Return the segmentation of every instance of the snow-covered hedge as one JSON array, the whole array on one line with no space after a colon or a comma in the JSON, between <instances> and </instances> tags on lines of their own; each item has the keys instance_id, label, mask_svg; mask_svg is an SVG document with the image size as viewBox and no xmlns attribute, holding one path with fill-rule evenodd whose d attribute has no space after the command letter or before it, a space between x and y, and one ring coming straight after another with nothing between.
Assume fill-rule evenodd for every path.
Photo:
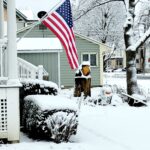
<instances>
[{"instance_id":1,"label":"snow-covered hedge","mask_svg":"<svg viewBox=\"0 0 150 150\"><path fill-rule=\"evenodd\" d=\"M30 95L40 94L44 95L42 94L47 95L57 95L58 91L58 87L56 83L49 81L40 80L36 79L32 80L34 79L23 79L25 80L21 80L22 86L20 89L20 96L22 100L25 96Z\"/></svg>"},{"instance_id":2,"label":"snow-covered hedge","mask_svg":"<svg viewBox=\"0 0 150 150\"><path fill-rule=\"evenodd\" d=\"M24 98L29 95L57 95L58 93L58 87L56 83L49 81L40 80L36 79L32 80L34 79L22 79L21 81L22 87L20 87L20 120L22 120L22 111L24 103ZM22 127L22 123L21 121L21 125Z\"/></svg>"},{"instance_id":3,"label":"snow-covered hedge","mask_svg":"<svg viewBox=\"0 0 150 150\"><path fill-rule=\"evenodd\" d=\"M24 104L22 118L22 122L24 131L28 133L31 137L42 139L47 139L52 140L56 142L68 141L71 135L76 134L77 127L78 123L77 114L77 107L75 103L69 99L64 98L59 96L41 95L33 95L31 96L27 96L24 101Z\"/></svg>"}]
</instances>

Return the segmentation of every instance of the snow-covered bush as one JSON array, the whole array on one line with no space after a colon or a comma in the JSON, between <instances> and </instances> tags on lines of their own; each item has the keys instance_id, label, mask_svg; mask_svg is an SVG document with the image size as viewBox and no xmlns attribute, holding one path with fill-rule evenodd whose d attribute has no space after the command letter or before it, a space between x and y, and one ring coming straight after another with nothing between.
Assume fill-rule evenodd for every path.
<instances>
[{"instance_id":1,"label":"snow-covered bush","mask_svg":"<svg viewBox=\"0 0 150 150\"><path fill-rule=\"evenodd\" d=\"M118 85L105 85L102 87L98 88L99 90L90 97L86 97L84 100L84 104L87 105L93 106L98 105L106 106L107 105L112 105L114 106L124 104L122 103L126 102L126 97L122 97L124 96L120 93L125 92L125 89L122 88L117 86Z\"/></svg>"},{"instance_id":2,"label":"snow-covered bush","mask_svg":"<svg viewBox=\"0 0 150 150\"><path fill-rule=\"evenodd\" d=\"M34 79L24 79L22 80L21 81L22 87L20 87L20 120L22 120L22 111L24 103L24 98L29 95L56 95L58 94L58 87L56 83L49 81L40 80L36 79L32 80ZM22 123L21 121L21 125L22 127Z\"/></svg>"},{"instance_id":3,"label":"snow-covered bush","mask_svg":"<svg viewBox=\"0 0 150 150\"><path fill-rule=\"evenodd\" d=\"M27 96L24 101L24 104L22 117L23 131L27 133L28 133L28 135L34 138L45 139L51 140L56 142L58 143L64 141L68 141L71 135L76 134L77 127L78 123L77 108L77 104L70 100L59 96L41 95L33 95L31 96Z\"/></svg>"},{"instance_id":4,"label":"snow-covered bush","mask_svg":"<svg viewBox=\"0 0 150 150\"><path fill-rule=\"evenodd\" d=\"M20 94L21 98L23 98L28 95L42 94L43 96L43 94L46 95L57 95L58 91L58 87L57 84L53 83L55 82L41 80L35 79L34 80L30 79L26 79L21 81L22 85L22 87L20 89Z\"/></svg>"}]
</instances>

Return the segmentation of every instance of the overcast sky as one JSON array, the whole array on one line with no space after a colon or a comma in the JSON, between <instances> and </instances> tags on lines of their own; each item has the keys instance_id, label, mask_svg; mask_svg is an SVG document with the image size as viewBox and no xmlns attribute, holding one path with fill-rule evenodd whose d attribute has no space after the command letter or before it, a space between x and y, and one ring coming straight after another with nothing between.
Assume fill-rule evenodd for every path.
<instances>
[{"instance_id":1,"label":"overcast sky","mask_svg":"<svg viewBox=\"0 0 150 150\"><path fill-rule=\"evenodd\" d=\"M35 14L36 13L39 11L44 10L49 11L49 10L51 4L51 0L16 0L16 7L19 9L31 8Z\"/></svg>"},{"instance_id":2,"label":"overcast sky","mask_svg":"<svg viewBox=\"0 0 150 150\"><path fill-rule=\"evenodd\" d=\"M16 8L20 10L21 10L21 12L25 14L28 18L28 19L31 18L29 19L33 18L31 19L35 18L34 19L37 17L37 13L40 11L45 11L49 12L50 11L52 7L55 8L55 7L52 6L57 6L56 5L56 4L64 2L64 0L16 0ZM69 0L72 2L76 5L76 3L79 1L77 0ZM27 12L26 10L31 10L32 10L33 14L31 16L31 11L30 11L30 15L29 12L29 11Z\"/></svg>"},{"instance_id":3,"label":"overcast sky","mask_svg":"<svg viewBox=\"0 0 150 150\"><path fill-rule=\"evenodd\" d=\"M55 3L57 1L63 1L61 0L16 0L16 8L21 9L30 7L28 8L30 8L35 12L33 13L37 13L39 11L44 10L49 11L52 4L53 3ZM70 0L73 1L77 1L75 0Z\"/></svg>"}]
</instances>

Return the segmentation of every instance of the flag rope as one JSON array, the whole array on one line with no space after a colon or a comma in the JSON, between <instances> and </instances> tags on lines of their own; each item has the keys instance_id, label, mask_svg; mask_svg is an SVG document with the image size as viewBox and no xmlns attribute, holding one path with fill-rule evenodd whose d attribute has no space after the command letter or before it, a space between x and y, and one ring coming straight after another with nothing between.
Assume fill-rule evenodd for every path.
<instances>
[{"instance_id":1,"label":"flag rope","mask_svg":"<svg viewBox=\"0 0 150 150\"><path fill-rule=\"evenodd\" d=\"M37 22L32 24L31 27L32 28L28 28L30 29L22 35L24 36L21 36L18 40L17 38L17 43L28 34L29 34L32 29L37 25L41 23L40 21ZM30 26L29 25L29 27L30 27Z\"/></svg>"}]
</instances>

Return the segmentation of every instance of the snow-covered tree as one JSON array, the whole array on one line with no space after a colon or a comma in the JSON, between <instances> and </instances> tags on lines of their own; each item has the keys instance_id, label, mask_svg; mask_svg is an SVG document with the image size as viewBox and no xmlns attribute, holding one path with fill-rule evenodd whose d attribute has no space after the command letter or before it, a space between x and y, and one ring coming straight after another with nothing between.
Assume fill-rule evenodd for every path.
<instances>
[{"instance_id":1,"label":"snow-covered tree","mask_svg":"<svg viewBox=\"0 0 150 150\"><path fill-rule=\"evenodd\" d=\"M149 29L144 33L142 37L140 37L136 42L134 39L134 20L136 15L136 11L135 10L138 3L138 0L128 0L128 2L126 2L127 14L126 21L124 27L124 35L126 50L126 57L127 75L127 93L131 95L139 92L138 89L137 83L136 66L136 54L138 50L139 47L149 38L150 34L150 29Z\"/></svg>"},{"instance_id":2,"label":"snow-covered tree","mask_svg":"<svg viewBox=\"0 0 150 150\"><path fill-rule=\"evenodd\" d=\"M79 9L80 11L76 14L77 17L74 19L77 20L80 19L82 16L86 15L88 12L92 11L92 9L96 8L107 3L111 3L115 1L117 1L117 3L119 3L119 1L122 1L125 4L126 11L127 12L126 15L126 20L124 25L124 31L123 32L124 33L125 49L126 50L126 66L127 66L127 92L129 95L131 95L136 93L139 93L138 86L137 86L137 75L136 75L136 54L138 50L141 45L144 44L147 39L150 37L150 28L143 34L143 36L140 37L135 37L135 25L136 25L135 17L137 14L139 12L137 11L138 9L136 9L138 7L139 8L141 1L142 1L143 5L146 2L146 0L141 0L141 1L138 0L90 0L88 4L87 1L83 0L79 1L82 2L82 5L80 4L79 7L82 7L82 9ZM99 15L97 14L96 20L98 18ZM86 6L86 7L83 7L83 6ZM149 0L147 0L149 2ZM89 21L89 20L86 20Z\"/></svg>"},{"instance_id":3,"label":"snow-covered tree","mask_svg":"<svg viewBox=\"0 0 150 150\"><path fill-rule=\"evenodd\" d=\"M96 0L84 1L86 0L81 0L79 1L79 5L78 7L74 9L74 13L75 29L78 32L95 39L103 43L110 44L108 45L113 45L115 42L116 47L123 49L123 24L125 17L125 10L123 4L124 3L118 2L108 3L108 1ZM113 1L115 0L111 0Z\"/></svg>"}]
</instances>

